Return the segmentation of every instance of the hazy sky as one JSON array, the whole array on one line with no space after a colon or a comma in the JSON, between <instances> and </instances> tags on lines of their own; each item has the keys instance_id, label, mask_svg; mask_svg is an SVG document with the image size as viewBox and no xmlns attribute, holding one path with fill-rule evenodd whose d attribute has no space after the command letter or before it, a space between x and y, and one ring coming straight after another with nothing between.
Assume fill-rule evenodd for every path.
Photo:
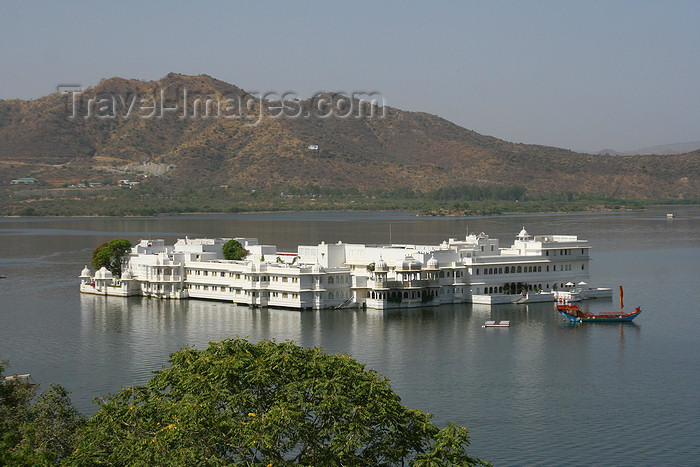
<instances>
[{"instance_id":1,"label":"hazy sky","mask_svg":"<svg viewBox=\"0 0 700 467\"><path fill-rule=\"evenodd\" d=\"M41 2L0 0L0 98L34 99L54 92L58 84L77 83L86 87L113 76L155 81L171 71L187 74L207 74L250 91L292 91L304 99L319 91L378 91L392 107L434 113L467 128L510 141L543 144L594 152L604 148L623 150L676 142L700 140L700 1L629 1L331 2L236 2L232 1L192 2Z\"/></svg>"}]
</instances>

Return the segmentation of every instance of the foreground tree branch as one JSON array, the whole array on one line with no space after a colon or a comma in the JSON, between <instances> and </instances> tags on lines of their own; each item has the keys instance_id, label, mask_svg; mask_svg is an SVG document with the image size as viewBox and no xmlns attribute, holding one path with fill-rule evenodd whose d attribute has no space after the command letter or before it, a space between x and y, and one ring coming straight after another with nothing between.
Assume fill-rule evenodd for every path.
<instances>
[{"instance_id":1,"label":"foreground tree branch","mask_svg":"<svg viewBox=\"0 0 700 467\"><path fill-rule=\"evenodd\" d=\"M69 465L226 465L232 463L251 465L276 465L298 463L308 465L402 465L405 461L417 465L489 465L467 454L469 439L466 429L452 424L441 430L431 422L432 414L404 407L387 379L345 355L330 355L317 348L304 349L290 342L280 343L264 341L254 344L240 338L214 343L202 351L187 348L170 355L171 367L160 371L143 387L126 389L100 404L100 410L89 420L76 450L68 461ZM120 420L125 424L114 424L112 420Z\"/></svg>"}]
</instances>

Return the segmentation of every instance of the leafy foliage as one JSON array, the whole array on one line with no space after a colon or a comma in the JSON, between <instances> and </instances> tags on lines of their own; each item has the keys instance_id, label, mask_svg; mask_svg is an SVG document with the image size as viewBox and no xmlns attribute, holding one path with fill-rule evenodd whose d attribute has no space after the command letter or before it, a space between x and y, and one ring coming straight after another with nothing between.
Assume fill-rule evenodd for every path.
<instances>
[{"instance_id":1,"label":"leafy foliage","mask_svg":"<svg viewBox=\"0 0 700 467\"><path fill-rule=\"evenodd\" d=\"M223 252L225 259L230 260L240 260L244 258L249 254L248 250L244 249L241 243L233 239L226 242L223 246Z\"/></svg>"},{"instance_id":2,"label":"leafy foliage","mask_svg":"<svg viewBox=\"0 0 700 467\"><path fill-rule=\"evenodd\" d=\"M438 200L513 200L522 199L526 191L526 187L519 185L508 186L494 185L477 186L471 185L461 185L457 186L451 186L438 189L433 191L428 194L431 198Z\"/></svg>"},{"instance_id":3,"label":"leafy foliage","mask_svg":"<svg viewBox=\"0 0 700 467\"><path fill-rule=\"evenodd\" d=\"M94 250L92 258L92 264L95 269L100 269L101 267L105 267L115 276L120 277L124 258L129 252L132 246L131 241L124 239L115 239L101 245Z\"/></svg>"},{"instance_id":4,"label":"leafy foliage","mask_svg":"<svg viewBox=\"0 0 700 467\"><path fill-rule=\"evenodd\" d=\"M126 389L102 402L100 409L89 421L70 463L76 465L226 465L230 463L253 465L278 465L294 463L309 465L398 465L408 461L418 465L475 465L483 462L467 455L468 437L466 429L453 425L441 430L432 423L430 414L404 407L388 381L345 355L329 355L317 348L304 349L291 343L262 342L255 344L241 339L213 343L205 350L184 349L171 355L171 368L159 371L145 386Z\"/></svg>"},{"instance_id":5,"label":"leafy foliage","mask_svg":"<svg viewBox=\"0 0 700 467\"><path fill-rule=\"evenodd\" d=\"M76 433L84 423L84 419L73 406L66 390L58 385L51 385L50 389L38 395L38 386L19 380L5 380L4 371L6 362L0 361L0 465L54 465L72 452L76 441Z\"/></svg>"}]
</instances>

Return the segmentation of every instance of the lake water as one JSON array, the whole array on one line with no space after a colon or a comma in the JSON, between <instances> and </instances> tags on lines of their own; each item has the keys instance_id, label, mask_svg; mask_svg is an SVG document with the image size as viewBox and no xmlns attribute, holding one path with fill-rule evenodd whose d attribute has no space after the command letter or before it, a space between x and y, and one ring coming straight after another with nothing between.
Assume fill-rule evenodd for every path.
<instances>
[{"instance_id":1,"label":"lake water","mask_svg":"<svg viewBox=\"0 0 700 467\"><path fill-rule=\"evenodd\" d=\"M70 390L76 407L88 415L96 410L91 398L116 392L123 386L146 383L153 371L167 364L168 355L186 345L204 348L208 342L238 336L259 339L293 340L304 346L321 346L334 353L346 353L389 378L407 406L433 412L439 425L451 421L467 427L472 437L471 453L501 465L697 465L700 461L700 342L697 320L700 288L700 207L666 207L639 212L452 218L420 218L411 213L296 213L148 218L0 219L0 273L8 277L0 281L0 358L10 359L9 373L31 373L34 380L46 386L55 381ZM106 298L78 294L78 274L96 246L115 237L176 239L185 236L248 236L289 251L301 244L338 241L376 243L398 243L436 243L471 231L484 232L508 245L524 225L531 234L557 233L577 235L591 242L591 285L615 287L624 284L626 308L641 305L644 311L633 324L565 324L550 304L493 306L459 305L401 311L296 311L248 308L220 302ZM617 299L585 302L592 312L605 311L617 307ZM511 319L511 328L480 328L486 319ZM677 218L667 221L665 212L676 212Z\"/></svg>"}]
</instances>

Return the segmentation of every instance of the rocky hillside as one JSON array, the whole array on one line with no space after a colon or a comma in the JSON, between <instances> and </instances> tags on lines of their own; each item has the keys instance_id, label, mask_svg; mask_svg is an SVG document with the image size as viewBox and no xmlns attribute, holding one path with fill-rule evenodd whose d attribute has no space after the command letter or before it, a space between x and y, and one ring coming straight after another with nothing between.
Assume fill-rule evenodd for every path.
<instances>
[{"instance_id":1,"label":"rocky hillside","mask_svg":"<svg viewBox=\"0 0 700 467\"><path fill-rule=\"evenodd\" d=\"M0 100L0 183L8 185L13 178L35 177L48 187L59 187L85 180L110 183L122 178L138 179L145 183L157 177L159 184L176 186L231 185L249 188L300 187L309 185L354 188L360 191L406 188L423 191L458 185L523 185L529 194L567 191L625 198L700 198L700 151L680 155L619 157L578 153L551 147L510 143L462 128L437 116L385 107L383 117L321 117L332 110L319 104L319 99L286 102L286 116L271 118L281 103L256 99L238 87L206 76L187 76L172 73L155 82L110 78L81 94L57 93L32 101ZM206 118L203 104L193 117L194 100L230 103L217 117L213 106ZM336 105L334 112L344 111L338 96L322 96ZM160 105L176 110L160 112Z\"/></svg>"}]
</instances>

